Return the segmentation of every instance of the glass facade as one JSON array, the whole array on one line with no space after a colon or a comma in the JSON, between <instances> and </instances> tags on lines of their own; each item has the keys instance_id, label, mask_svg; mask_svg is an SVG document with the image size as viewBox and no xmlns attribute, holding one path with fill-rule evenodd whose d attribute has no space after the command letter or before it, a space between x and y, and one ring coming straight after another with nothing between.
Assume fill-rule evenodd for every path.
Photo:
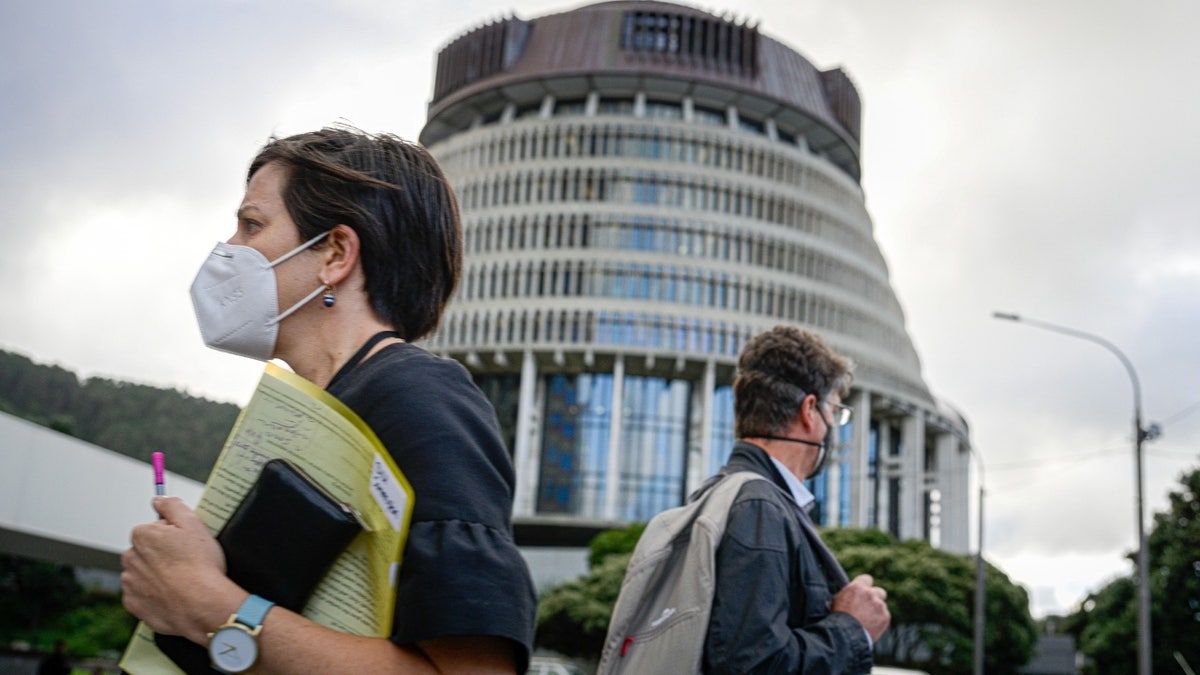
<instances>
[{"instance_id":1,"label":"glass facade","mask_svg":"<svg viewBox=\"0 0 1200 675\"><path fill-rule=\"evenodd\" d=\"M623 520L644 521L663 510L679 505L683 500L685 462L688 436L688 420L691 385L688 381L643 377L627 377L624 384L623 425L621 445L624 449L621 460L621 494L619 502L619 515Z\"/></svg>"},{"instance_id":2,"label":"glass facade","mask_svg":"<svg viewBox=\"0 0 1200 675\"><path fill-rule=\"evenodd\" d=\"M613 377L605 374L583 374L578 376L555 375L545 378L546 399L537 506L537 512L544 514L565 514L588 518L603 518L608 458Z\"/></svg>"},{"instance_id":3,"label":"glass facade","mask_svg":"<svg viewBox=\"0 0 1200 675\"><path fill-rule=\"evenodd\" d=\"M496 412L502 437L511 454L515 446L516 426L519 409L519 374L475 374L473 378L476 384L492 404Z\"/></svg>"},{"instance_id":4,"label":"glass facade","mask_svg":"<svg viewBox=\"0 0 1200 675\"><path fill-rule=\"evenodd\" d=\"M537 505L538 514L561 514L598 519L607 518L606 508L614 378L609 374L552 375L544 378L546 398ZM631 521L644 521L663 510L682 503L691 387L688 381L632 376L624 378L621 432L619 470L618 518Z\"/></svg>"},{"instance_id":5,"label":"glass facade","mask_svg":"<svg viewBox=\"0 0 1200 675\"><path fill-rule=\"evenodd\" d=\"M811 518L819 526L828 526L829 471L823 471L819 474L805 481L806 486L815 498L814 506L810 513Z\"/></svg>"},{"instance_id":6,"label":"glass facade","mask_svg":"<svg viewBox=\"0 0 1200 675\"><path fill-rule=\"evenodd\" d=\"M839 482L838 499L838 519L837 526L844 527L851 525L852 481L857 478L851 461L855 423L853 419L849 423L840 428L838 433L840 446L837 455L837 477Z\"/></svg>"},{"instance_id":7,"label":"glass facade","mask_svg":"<svg viewBox=\"0 0 1200 675\"><path fill-rule=\"evenodd\" d=\"M728 461L735 439L735 427L733 391L731 386L725 385L716 388L713 399L710 461L706 468L705 475L710 476L714 474Z\"/></svg>"}]
</instances>

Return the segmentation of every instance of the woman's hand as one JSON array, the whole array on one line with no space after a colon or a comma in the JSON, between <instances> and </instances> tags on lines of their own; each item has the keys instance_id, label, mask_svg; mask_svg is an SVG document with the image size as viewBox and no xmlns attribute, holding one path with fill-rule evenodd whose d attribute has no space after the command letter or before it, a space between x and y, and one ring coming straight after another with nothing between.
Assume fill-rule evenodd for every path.
<instances>
[{"instance_id":1,"label":"woman's hand","mask_svg":"<svg viewBox=\"0 0 1200 675\"><path fill-rule=\"evenodd\" d=\"M225 576L225 561L222 549L196 514L177 497L155 497L153 506L163 519L134 527L131 536L131 547L122 556L123 571L121 576L124 607L157 632L184 636L195 642L205 643L207 633L225 621L246 595Z\"/></svg>"}]
</instances>

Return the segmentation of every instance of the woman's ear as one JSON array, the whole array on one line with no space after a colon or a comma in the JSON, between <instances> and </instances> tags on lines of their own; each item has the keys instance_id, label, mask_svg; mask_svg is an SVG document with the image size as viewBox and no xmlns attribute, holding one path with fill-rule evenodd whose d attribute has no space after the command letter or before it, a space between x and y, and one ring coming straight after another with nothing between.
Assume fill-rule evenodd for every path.
<instances>
[{"instance_id":1,"label":"woman's ear","mask_svg":"<svg viewBox=\"0 0 1200 675\"><path fill-rule=\"evenodd\" d=\"M323 256L322 277L322 282L333 286L337 286L348 279L359 265L360 257L360 241L356 232L346 224L340 224L331 229L325 243L321 250Z\"/></svg>"}]
</instances>

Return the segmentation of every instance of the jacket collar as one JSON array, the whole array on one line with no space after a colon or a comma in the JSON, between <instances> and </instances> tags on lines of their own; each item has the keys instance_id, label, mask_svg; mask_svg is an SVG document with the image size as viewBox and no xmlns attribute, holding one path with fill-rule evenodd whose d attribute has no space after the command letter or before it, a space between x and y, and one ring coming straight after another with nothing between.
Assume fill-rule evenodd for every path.
<instances>
[{"instance_id":1,"label":"jacket collar","mask_svg":"<svg viewBox=\"0 0 1200 675\"><path fill-rule=\"evenodd\" d=\"M738 440L735 445L727 464L721 469L721 473L730 473L738 471L750 470L770 480L787 494L792 494L788 484L764 449L754 444Z\"/></svg>"}]
</instances>

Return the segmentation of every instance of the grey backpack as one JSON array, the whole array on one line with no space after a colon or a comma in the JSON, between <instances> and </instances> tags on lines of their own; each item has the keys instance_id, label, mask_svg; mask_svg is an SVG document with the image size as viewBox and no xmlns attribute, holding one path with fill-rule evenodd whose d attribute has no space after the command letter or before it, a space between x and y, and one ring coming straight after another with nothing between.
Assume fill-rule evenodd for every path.
<instances>
[{"instance_id":1,"label":"grey backpack","mask_svg":"<svg viewBox=\"0 0 1200 675\"><path fill-rule=\"evenodd\" d=\"M597 675L647 675L699 673L714 593L715 579L715 554L724 533L730 507L744 483L765 478L751 471L740 471L720 478L691 503L662 512L650 521L634 550L610 622Z\"/></svg>"}]
</instances>

